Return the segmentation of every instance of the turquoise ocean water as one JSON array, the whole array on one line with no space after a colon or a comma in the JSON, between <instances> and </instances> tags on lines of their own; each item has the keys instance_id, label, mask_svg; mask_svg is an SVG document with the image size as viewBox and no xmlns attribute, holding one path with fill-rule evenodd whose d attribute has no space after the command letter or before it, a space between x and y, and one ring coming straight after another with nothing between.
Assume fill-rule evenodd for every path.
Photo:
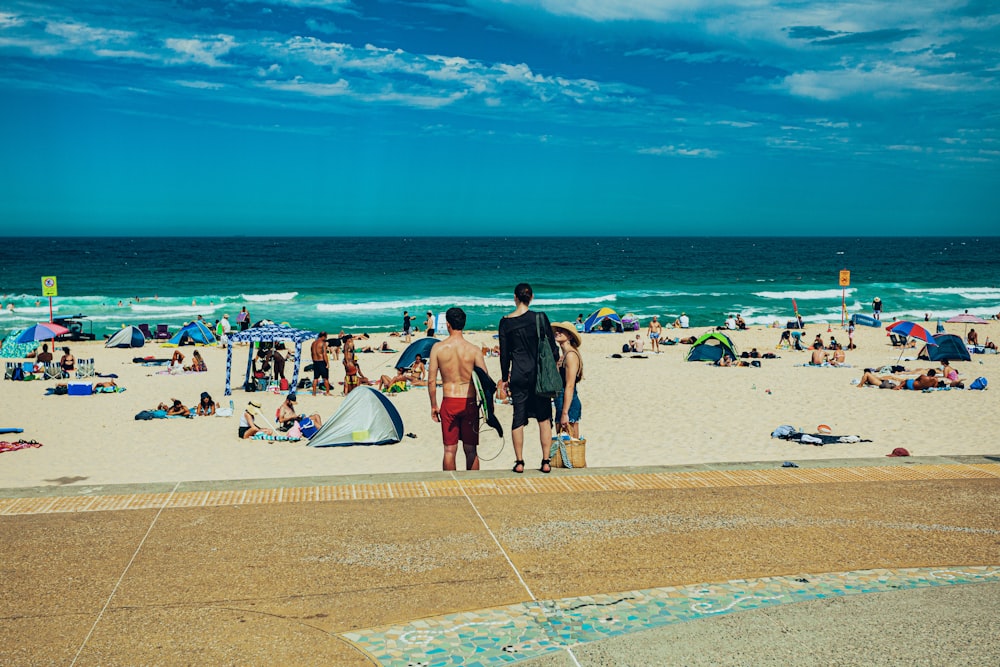
<instances>
[{"instance_id":1,"label":"turquoise ocean water","mask_svg":"<svg viewBox=\"0 0 1000 667\"><path fill-rule=\"evenodd\" d=\"M570 320L604 306L639 316L644 325L654 313L669 321L686 311L695 327L719 324L727 314L740 312L750 324L768 324L793 317L793 299L806 322L840 322L842 290L837 281L842 268L852 271L846 294L847 313L868 312L875 295L884 301L884 319L923 319L926 312L941 320L964 311L987 317L1000 313L1000 237L968 238L324 238L316 240L261 238L170 238L3 238L5 258L0 265L0 333L48 319L48 299L42 298L41 276L57 276L59 296L54 299L55 315L86 314L99 338L126 323L179 324L201 315L211 322L228 312L232 321L241 307L247 305L253 320L267 319L313 329L381 332L399 329L404 309L422 321L428 309L437 312L457 304L469 313L469 328L490 330L511 307L513 285L525 280L534 286L537 308L547 311L553 320Z\"/></svg>"}]
</instances>

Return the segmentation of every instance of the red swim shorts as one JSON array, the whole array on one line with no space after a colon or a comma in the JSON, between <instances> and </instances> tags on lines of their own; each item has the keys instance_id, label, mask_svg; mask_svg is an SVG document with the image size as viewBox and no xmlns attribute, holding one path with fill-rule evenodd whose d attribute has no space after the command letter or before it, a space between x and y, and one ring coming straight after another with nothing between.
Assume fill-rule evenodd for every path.
<instances>
[{"instance_id":1,"label":"red swim shorts","mask_svg":"<svg viewBox=\"0 0 1000 667\"><path fill-rule=\"evenodd\" d=\"M479 412L474 398L444 397L439 412L444 446L456 446L460 439L465 445L478 446L479 442Z\"/></svg>"}]
</instances>

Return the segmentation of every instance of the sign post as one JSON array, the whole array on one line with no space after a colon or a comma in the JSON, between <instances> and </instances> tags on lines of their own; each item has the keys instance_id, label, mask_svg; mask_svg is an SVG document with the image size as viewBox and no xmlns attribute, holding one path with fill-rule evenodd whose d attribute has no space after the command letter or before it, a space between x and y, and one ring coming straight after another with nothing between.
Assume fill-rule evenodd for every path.
<instances>
[{"instance_id":1,"label":"sign post","mask_svg":"<svg viewBox=\"0 0 1000 667\"><path fill-rule=\"evenodd\" d=\"M57 283L57 276L43 276L41 280L42 284L42 295L49 298L50 314L50 322L53 322L53 297L58 296Z\"/></svg>"},{"instance_id":2,"label":"sign post","mask_svg":"<svg viewBox=\"0 0 1000 667\"><path fill-rule=\"evenodd\" d=\"M844 269L839 272L839 284L842 288L842 327L846 325L846 289L850 284L850 270Z\"/></svg>"}]
</instances>

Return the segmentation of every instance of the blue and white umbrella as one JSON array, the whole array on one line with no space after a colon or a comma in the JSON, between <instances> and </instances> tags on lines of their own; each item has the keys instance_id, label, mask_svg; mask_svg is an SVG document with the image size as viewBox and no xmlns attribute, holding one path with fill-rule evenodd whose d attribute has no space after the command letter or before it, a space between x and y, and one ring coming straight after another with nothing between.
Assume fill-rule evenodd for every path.
<instances>
[{"instance_id":1,"label":"blue and white umbrella","mask_svg":"<svg viewBox=\"0 0 1000 667\"><path fill-rule=\"evenodd\" d=\"M231 335L228 337L230 343L240 342L251 343L249 352L245 381L249 381L253 363L254 346L252 343L267 342L291 342L295 344L295 360L291 387L297 387L301 355L301 342L318 338L318 333L306 330L296 329L289 326L271 324L251 328ZM230 344L227 351L225 395L232 395L230 380L232 360L232 345Z\"/></svg>"}]
</instances>

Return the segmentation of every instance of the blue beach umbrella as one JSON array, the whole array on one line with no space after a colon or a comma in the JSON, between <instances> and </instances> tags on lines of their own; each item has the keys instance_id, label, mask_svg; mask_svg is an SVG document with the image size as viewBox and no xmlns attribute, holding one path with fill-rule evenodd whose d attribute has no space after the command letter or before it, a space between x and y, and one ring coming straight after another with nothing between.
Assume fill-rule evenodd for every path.
<instances>
[{"instance_id":1,"label":"blue beach umbrella","mask_svg":"<svg viewBox=\"0 0 1000 667\"><path fill-rule=\"evenodd\" d=\"M898 321L886 327L887 335L893 334L900 335L910 338L915 338L923 341L927 345L938 345L933 336L922 326L913 322L907 321ZM907 348L903 347L900 352L899 358L901 360L903 351Z\"/></svg>"}]
</instances>

